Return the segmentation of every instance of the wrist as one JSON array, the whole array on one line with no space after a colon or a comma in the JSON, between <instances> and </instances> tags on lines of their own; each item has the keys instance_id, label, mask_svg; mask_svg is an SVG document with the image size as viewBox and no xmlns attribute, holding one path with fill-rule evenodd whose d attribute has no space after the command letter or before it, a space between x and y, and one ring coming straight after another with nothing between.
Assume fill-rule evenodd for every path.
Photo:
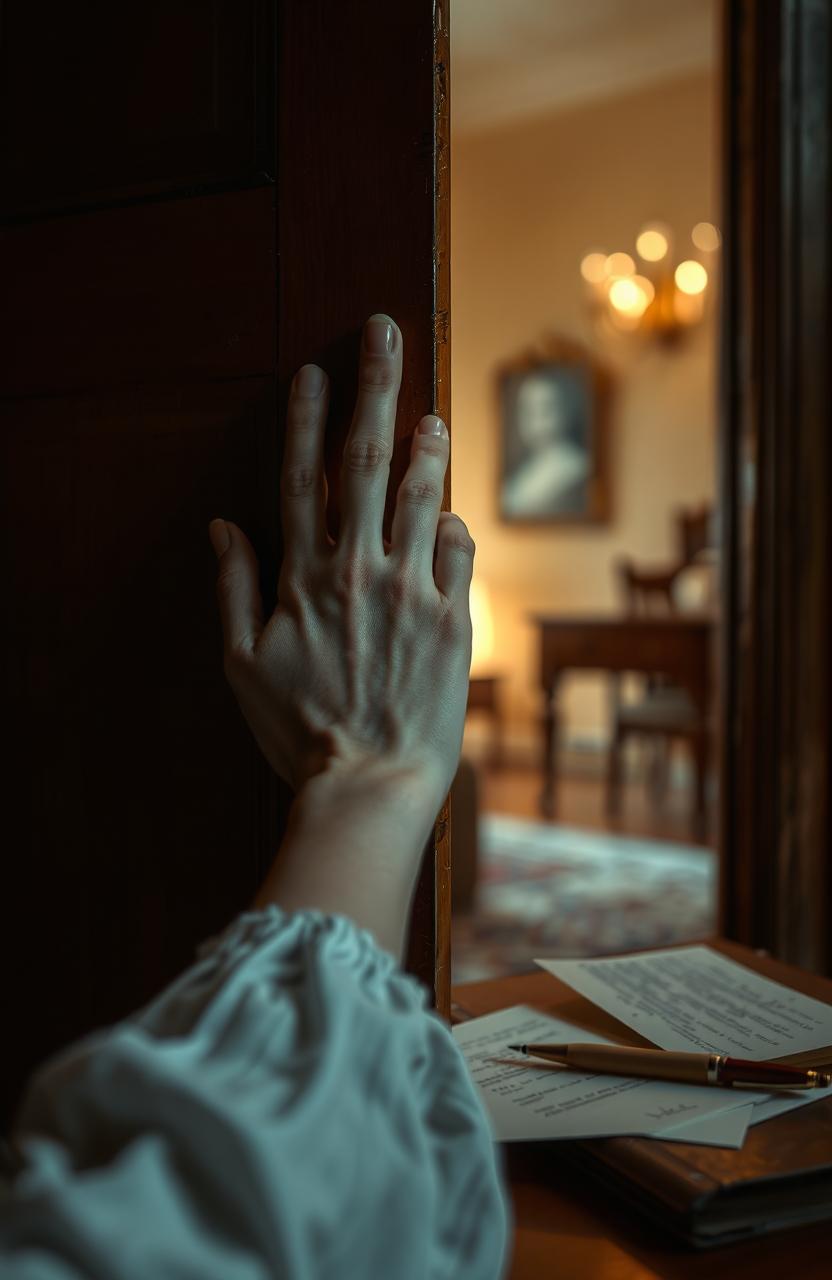
<instances>
[{"instance_id":1,"label":"wrist","mask_svg":"<svg viewBox=\"0 0 832 1280\"><path fill-rule=\"evenodd\" d=\"M255 900L258 907L274 901L288 911L309 908L343 914L371 932L382 946L402 959L413 889L432 826L444 798L444 780L438 771L374 760L350 767L333 761L306 781L297 792L281 851Z\"/></svg>"},{"instance_id":2,"label":"wrist","mask_svg":"<svg viewBox=\"0 0 832 1280\"><path fill-rule=\"evenodd\" d=\"M341 825L354 819L373 825L392 822L403 835L412 831L416 845L422 846L445 798L447 788L438 770L427 765L421 766L374 758L347 762L331 760L323 770L307 779L298 790L294 805L296 816L326 821L331 814Z\"/></svg>"}]
</instances>

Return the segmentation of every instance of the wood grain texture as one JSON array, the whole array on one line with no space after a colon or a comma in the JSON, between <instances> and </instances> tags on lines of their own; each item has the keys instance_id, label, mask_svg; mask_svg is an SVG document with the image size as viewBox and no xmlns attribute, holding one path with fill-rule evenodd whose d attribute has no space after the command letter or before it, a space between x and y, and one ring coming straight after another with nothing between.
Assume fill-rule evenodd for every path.
<instances>
[{"instance_id":1,"label":"wood grain texture","mask_svg":"<svg viewBox=\"0 0 832 1280\"><path fill-rule=\"evenodd\" d=\"M435 49L434 6L421 0L400 0L396 5L369 0L360 7L361 48L356 45L357 6L309 0L281 5L278 36L279 170L278 182L279 312L278 401L284 407L291 377L302 362L313 361L325 367L333 383L326 453L333 534L338 528L341 454L355 402L358 349L364 320L373 312L387 312L397 321L404 340L404 376L399 400L386 520L388 530L396 490L409 460L410 438L420 417L436 408L448 409L448 357L435 335L446 327L436 319L437 277L436 187L438 94ZM408 966L434 993L438 966L447 982L447 940L438 945L438 926L449 935L449 906L437 901L437 859L444 868L448 857L436 837L427 853L414 899Z\"/></svg>"},{"instance_id":2,"label":"wood grain texture","mask_svg":"<svg viewBox=\"0 0 832 1280\"><path fill-rule=\"evenodd\" d=\"M3 715L15 752L7 780L2 941L4 1008L12 1028L0 1067L6 1111L31 1065L69 1040L142 1004L192 960L195 947L249 901L280 834L272 781L225 685L207 521L222 512L249 529L263 560L264 585L275 576L275 254L273 199L270 190L131 205L144 178L176 169L176 186L195 176L182 157L198 162L190 71L232 86L245 60L250 85L258 83L243 8L223 10L224 41L200 39L211 13L180 5L119 8L141 21L142 37L119 74L110 41L113 13L11 4L4 7L3 150L7 205L18 217L3 233L2 505L2 572L14 608L3 634ZM243 135L220 110L214 121L228 160L251 166ZM66 214L62 175L72 173L77 197L121 207ZM65 157L51 153L91 104L96 128L76 133ZM273 100L262 80L263 106L273 114ZM104 145L114 125L118 146Z\"/></svg>"},{"instance_id":3,"label":"wood grain texture","mask_svg":"<svg viewBox=\"0 0 832 1280\"><path fill-rule=\"evenodd\" d=\"M128 382L222 379L272 373L275 361L276 338L275 319L276 265L274 190L268 188L115 208L16 225L0 231L4 270L4 293L0 324L5 358L0 365L0 397L22 397L121 385Z\"/></svg>"},{"instance_id":4,"label":"wood grain texture","mask_svg":"<svg viewBox=\"0 0 832 1280\"><path fill-rule=\"evenodd\" d=\"M3 948L4 1012L14 1030L2 1059L3 1086L9 1099L32 1064L83 1032L121 1017L145 1002L192 961L196 943L220 930L249 900L277 843L277 817L261 812L270 777L222 675L222 646L214 593L215 563L206 538L207 521L220 510L241 522L262 550L268 539L262 516L275 505L256 480L274 469L273 381L263 378L184 388L129 388L80 396L36 398L5 405L2 421L2 573L15 607L3 631L2 698L6 733L15 746L6 777Z\"/></svg>"},{"instance_id":5,"label":"wood grain texture","mask_svg":"<svg viewBox=\"0 0 832 1280\"><path fill-rule=\"evenodd\" d=\"M7 780L0 971L10 995L4 1009L14 1030L0 1063L7 1114L22 1078L45 1052L143 1003L192 958L195 946L248 902L280 842L291 796L264 763L224 681L208 519L225 515L247 530L259 557L265 608L274 606L281 549L278 479L289 381L300 364L315 358L329 370L336 390L328 449L332 492L355 393L359 333L368 313L382 309L397 317L407 345L392 478L402 476L417 419L438 404L447 411L447 360L436 344L435 74L433 8L417 0L386 6L301 2L119 6L143 30L113 75L110 13L97 24L50 0L31 13L17 0L4 8L3 57L20 54L20 66L4 80L3 154L20 179L1 242L5 354L0 394L3 504L0 569L16 610L2 637L2 713L15 756ZM39 90L53 119L74 92L77 69L101 119L62 156L37 173L45 115L28 108ZM433 991L438 957L436 859L446 868L447 846L441 826L415 898L411 966ZM266 9L279 17L279 50L265 75L250 18ZM253 148L270 135L278 186L251 187ZM231 177L238 190L194 192L210 151L209 178ZM205 82L223 86L215 117L196 116ZM108 147L108 108L120 124L118 151ZM65 112L75 122L90 104L72 99Z\"/></svg>"},{"instance_id":6,"label":"wood grain texture","mask_svg":"<svg viewBox=\"0 0 832 1280\"><path fill-rule=\"evenodd\" d=\"M734 0L726 6L725 185L725 264L722 398L725 567L722 929L733 936L820 971L832 972L832 878L829 807L832 721L829 644L832 531L828 500L830 469L830 204L830 9L818 0L780 0L767 6Z\"/></svg>"},{"instance_id":7,"label":"wood grain texture","mask_svg":"<svg viewBox=\"0 0 832 1280\"><path fill-rule=\"evenodd\" d=\"M4 355L0 393L1 572L14 607L2 634L2 716L15 753L6 777L0 969L9 1028L0 1065L4 1116L12 1109L20 1082L44 1053L143 1004L193 959L196 946L250 901L282 834L288 800L252 740L224 678L208 520L219 513L241 523L259 552L264 599L273 601L280 552L275 408L277 249L273 190L251 187L254 150L274 129L274 77L264 74L251 19L260 2L68 7L48 0L34 8L15 0L3 8L2 148L7 222L1 239ZM234 180L239 190L215 195L193 194L198 177ZM137 39L116 46L118 22L137 25Z\"/></svg>"},{"instance_id":8,"label":"wood grain texture","mask_svg":"<svg viewBox=\"0 0 832 1280\"><path fill-rule=\"evenodd\" d=\"M118 4L68 5L5 0L0 31L0 167L4 176L0 206L0 220L38 217L208 189L261 185L274 179L274 29L272 0L206 0L198 5L185 0L119 0Z\"/></svg>"}]
</instances>

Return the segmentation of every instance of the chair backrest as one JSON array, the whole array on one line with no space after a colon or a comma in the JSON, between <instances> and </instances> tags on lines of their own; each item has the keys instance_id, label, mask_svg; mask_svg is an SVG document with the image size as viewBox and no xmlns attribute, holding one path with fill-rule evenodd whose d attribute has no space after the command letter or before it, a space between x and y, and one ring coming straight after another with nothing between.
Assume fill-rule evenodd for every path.
<instances>
[{"instance_id":1,"label":"chair backrest","mask_svg":"<svg viewBox=\"0 0 832 1280\"><path fill-rule=\"evenodd\" d=\"M656 616L676 614L679 610L676 595L676 580L706 552L715 548L714 527L714 509L709 505L704 503L701 507L679 510L676 515L677 544L679 558L673 566L660 569L639 568L630 558L621 558L615 562L614 569L625 611L632 616Z\"/></svg>"},{"instance_id":2,"label":"chair backrest","mask_svg":"<svg viewBox=\"0 0 832 1280\"><path fill-rule=\"evenodd\" d=\"M676 578L684 566L680 565L668 570L647 570L638 568L630 559L621 559L616 562L615 569L625 611L634 616L652 616L671 615L677 612L673 589Z\"/></svg>"},{"instance_id":3,"label":"chair backrest","mask_svg":"<svg viewBox=\"0 0 832 1280\"><path fill-rule=\"evenodd\" d=\"M714 525L714 508L709 504L703 504L697 508L678 510L676 517L677 539L678 554L683 565L690 565L702 552L714 549L716 543Z\"/></svg>"}]
</instances>

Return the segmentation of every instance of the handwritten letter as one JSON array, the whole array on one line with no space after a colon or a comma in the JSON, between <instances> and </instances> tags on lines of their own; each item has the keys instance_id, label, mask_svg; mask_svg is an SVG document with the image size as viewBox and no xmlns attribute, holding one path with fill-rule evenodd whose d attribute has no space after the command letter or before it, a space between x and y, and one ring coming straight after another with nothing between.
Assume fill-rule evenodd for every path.
<instances>
[{"instance_id":1,"label":"handwritten letter","mask_svg":"<svg viewBox=\"0 0 832 1280\"><path fill-rule=\"evenodd\" d=\"M723 1053L742 1058L759 1060L784 1056L832 1045L832 1007L765 978L705 946L689 946L631 956L580 960L536 960L537 964L654 1043L665 1049Z\"/></svg>"},{"instance_id":2,"label":"handwritten letter","mask_svg":"<svg viewBox=\"0 0 832 1280\"><path fill-rule=\"evenodd\" d=\"M605 1041L600 1037L524 1006L518 1006L457 1025L452 1031L471 1069L473 1081L491 1118L496 1139L506 1141L609 1136L615 1134L658 1134L685 1125L685 1133L674 1134L677 1140L697 1141L695 1122L709 1119L702 1141L738 1147L743 1140L749 1112L748 1095L742 1098L709 1088L571 1071L510 1054L506 1046L511 1042L556 1041ZM720 1129L716 1123L723 1114L727 1123Z\"/></svg>"}]
</instances>

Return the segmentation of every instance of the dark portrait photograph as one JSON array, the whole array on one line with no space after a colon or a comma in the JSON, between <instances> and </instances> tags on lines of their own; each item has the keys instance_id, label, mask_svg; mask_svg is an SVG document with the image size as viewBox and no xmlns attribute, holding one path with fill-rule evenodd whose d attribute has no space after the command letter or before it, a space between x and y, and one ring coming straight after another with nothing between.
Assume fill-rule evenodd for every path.
<instances>
[{"instance_id":1,"label":"dark portrait photograph","mask_svg":"<svg viewBox=\"0 0 832 1280\"><path fill-rule=\"evenodd\" d=\"M501 515L507 521L583 521L597 517L595 498L597 470L596 400L591 370L579 364L542 363L533 367L504 374L501 381L502 457L499 498Z\"/></svg>"}]
</instances>

